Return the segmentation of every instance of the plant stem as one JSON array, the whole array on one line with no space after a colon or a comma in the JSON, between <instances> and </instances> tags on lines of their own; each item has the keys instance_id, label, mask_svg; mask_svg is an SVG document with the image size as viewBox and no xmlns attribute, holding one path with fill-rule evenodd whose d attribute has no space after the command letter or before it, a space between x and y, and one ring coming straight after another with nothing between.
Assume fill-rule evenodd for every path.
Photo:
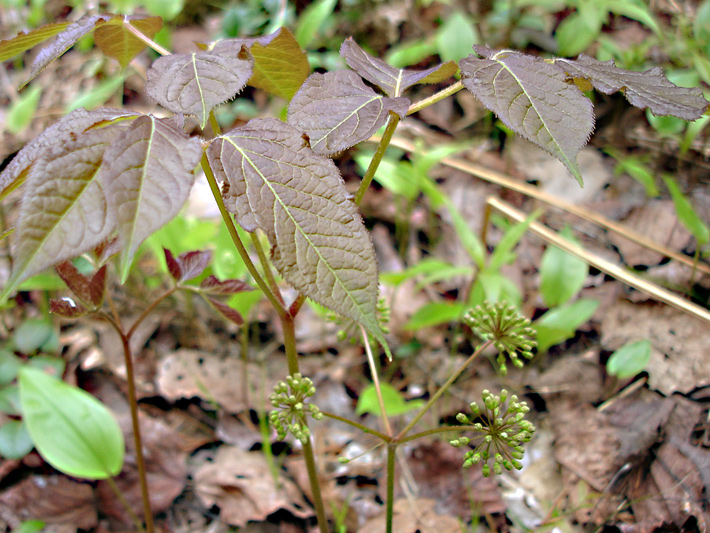
<instances>
[{"instance_id":1,"label":"plant stem","mask_svg":"<svg viewBox=\"0 0 710 533\"><path fill-rule=\"evenodd\" d=\"M153 518L147 482L147 475L143 453L139 419L135 382L135 375L130 344L130 337L121 331L119 331L123 348L126 367L128 394L132 423L137 467L138 471L143 505L145 517L146 533L154 533Z\"/></svg>"},{"instance_id":2,"label":"plant stem","mask_svg":"<svg viewBox=\"0 0 710 533\"><path fill-rule=\"evenodd\" d=\"M403 438L397 441L398 444L402 444L408 442L424 437L444 433L457 432L476 431L473 425L462 425L460 426L441 426L413 434Z\"/></svg>"},{"instance_id":3,"label":"plant stem","mask_svg":"<svg viewBox=\"0 0 710 533\"><path fill-rule=\"evenodd\" d=\"M387 446L387 476L386 499L386 533L392 533L393 529L394 484L395 464L397 444L389 443Z\"/></svg>"},{"instance_id":4,"label":"plant stem","mask_svg":"<svg viewBox=\"0 0 710 533\"><path fill-rule=\"evenodd\" d=\"M355 204L359 205L372 180L396 129L400 119L396 114L390 113L387 124L376 150L355 196Z\"/></svg>"},{"instance_id":5,"label":"plant stem","mask_svg":"<svg viewBox=\"0 0 710 533\"><path fill-rule=\"evenodd\" d=\"M458 378L473 360L488 347L494 343L491 339L481 346L461 365L457 371L452 374L443 386L439 388L436 392L422 408L411 422L396 436L395 440L399 442L406 437L409 432L419 421L430 408Z\"/></svg>"},{"instance_id":6,"label":"plant stem","mask_svg":"<svg viewBox=\"0 0 710 533\"><path fill-rule=\"evenodd\" d=\"M124 507L127 513L136 526L138 533L145 533L145 529L142 523L139 518L135 513L118 486L112 476L105 479L117 497Z\"/></svg>"},{"instance_id":7,"label":"plant stem","mask_svg":"<svg viewBox=\"0 0 710 533\"><path fill-rule=\"evenodd\" d=\"M253 245L258 257L268 284L275 295L281 302L281 305L285 307L284 305L282 296L279 290L265 252L256 232L251 232L250 234Z\"/></svg>"},{"instance_id":8,"label":"plant stem","mask_svg":"<svg viewBox=\"0 0 710 533\"><path fill-rule=\"evenodd\" d=\"M220 190L205 154L203 153L201 164L218 208L234 244L240 256L244 262L249 272L254 280L278 313L279 317L286 317L286 311L279 298L272 292L270 288L254 265L239 235L231 217L225 206Z\"/></svg>"},{"instance_id":9,"label":"plant stem","mask_svg":"<svg viewBox=\"0 0 710 533\"><path fill-rule=\"evenodd\" d=\"M438 92L433 95L410 106L407 112L407 116L417 112L446 98L460 91L464 86L461 79L452 85Z\"/></svg>"},{"instance_id":10,"label":"plant stem","mask_svg":"<svg viewBox=\"0 0 710 533\"><path fill-rule=\"evenodd\" d=\"M130 32L147 45L163 56L171 55L171 52L167 50L154 41L139 30L133 26L129 22L125 22L124 27Z\"/></svg>"},{"instance_id":11,"label":"plant stem","mask_svg":"<svg viewBox=\"0 0 710 533\"><path fill-rule=\"evenodd\" d=\"M356 428L362 431L363 433L375 435L386 443L392 442L392 437L385 434L381 432L368 427L364 425L349 419L329 412L321 411L324 417L330 418L344 423Z\"/></svg>"},{"instance_id":12,"label":"plant stem","mask_svg":"<svg viewBox=\"0 0 710 533\"><path fill-rule=\"evenodd\" d=\"M361 331L369 365L381 413L381 417L385 430L388 435L392 435L392 429L387 415L379 381L378 370L376 366L370 345L368 335L364 327L361 325Z\"/></svg>"},{"instance_id":13,"label":"plant stem","mask_svg":"<svg viewBox=\"0 0 710 533\"><path fill-rule=\"evenodd\" d=\"M179 289L176 285L168 290L159 297L148 306L135 321L126 334L126 337L130 339L135 332L139 326L152 311L164 300L170 296Z\"/></svg>"},{"instance_id":14,"label":"plant stem","mask_svg":"<svg viewBox=\"0 0 710 533\"><path fill-rule=\"evenodd\" d=\"M313 502L316 512L318 524L321 533L328 533L328 522L321 491L315 456L311 440L309 438L303 446L304 458L307 470L312 493ZM298 354L296 349L295 328L295 317L287 313L281 319L284 338L284 347L286 354L289 372L292 375L299 372Z\"/></svg>"}]
</instances>

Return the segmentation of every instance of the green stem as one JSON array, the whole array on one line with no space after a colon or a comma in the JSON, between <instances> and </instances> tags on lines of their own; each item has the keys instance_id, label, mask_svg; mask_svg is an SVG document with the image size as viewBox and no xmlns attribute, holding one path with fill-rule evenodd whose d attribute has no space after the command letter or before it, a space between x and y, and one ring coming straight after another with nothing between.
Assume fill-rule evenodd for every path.
<instances>
[{"instance_id":1,"label":"green stem","mask_svg":"<svg viewBox=\"0 0 710 533\"><path fill-rule=\"evenodd\" d=\"M356 428L360 430L364 433L374 435L378 437L386 443L392 442L392 437L385 434L381 432L368 427L364 425L349 419L329 412L321 411L324 417L330 418L344 423Z\"/></svg>"},{"instance_id":2,"label":"green stem","mask_svg":"<svg viewBox=\"0 0 710 533\"><path fill-rule=\"evenodd\" d=\"M464 88L463 82L461 80L427 98L410 106L407 112L407 116L417 112L442 100L458 92Z\"/></svg>"},{"instance_id":3,"label":"green stem","mask_svg":"<svg viewBox=\"0 0 710 533\"><path fill-rule=\"evenodd\" d=\"M403 438L397 442L401 444L424 437L444 433L457 432L476 431L473 425L462 425L460 426L443 426L416 433Z\"/></svg>"},{"instance_id":4,"label":"green stem","mask_svg":"<svg viewBox=\"0 0 710 533\"><path fill-rule=\"evenodd\" d=\"M280 301L282 306L284 306L283 299L276 282L265 252L256 232L251 232L250 234L253 245L259 259L265 277L268 284L273 292Z\"/></svg>"},{"instance_id":5,"label":"green stem","mask_svg":"<svg viewBox=\"0 0 710 533\"><path fill-rule=\"evenodd\" d=\"M388 435L392 435L392 429L387 415L379 381L378 370L375 364L375 361L372 353L367 332L363 326L361 326L361 332L366 351L368 363L374 384L383 423L385 430Z\"/></svg>"},{"instance_id":6,"label":"green stem","mask_svg":"<svg viewBox=\"0 0 710 533\"><path fill-rule=\"evenodd\" d=\"M311 440L309 438L303 446L304 458L305 461L312 493L313 502L316 512L318 524L321 533L328 533L328 522L324 504L320 487L320 482L317 469L314 452ZM296 349L295 328L295 318L287 313L281 318L284 340L284 347L286 354L289 372L292 375L299 372L298 354Z\"/></svg>"},{"instance_id":7,"label":"green stem","mask_svg":"<svg viewBox=\"0 0 710 533\"><path fill-rule=\"evenodd\" d=\"M385 130L380 140L375 153L356 193L355 198L356 205L360 205L363 197L373 179L386 150L389 145L395 131L400 120L396 114L390 113Z\"/></svg>"},{"instance_id":8,"label":"green stem","mask_svg":"<svg viewBox=\"0 0 710 533\"><path fill-rule=\"evenodd\" d=\"M107 482L121 503L124 507L127 513L131 519L134 523L139 533L145 533L145 530L139 518L135 513L129 503L116 483L113 477L108 477L105 481Z\"/></svg>"},{"instance_id":9,"label":"green stem","mask_svg":"<svg viewBox=\"0 0 710 533\"><path fill-rule=\"evenodd\" d=\"M387 447L387 477L386 500L386 533L392 533L393 529L394 486L395 464L397 444L390 443Z\"/></svg>"},{"instance_id":10,"label":"green stem","mask_svg":"<svg viewBox=\"0 0 710 533\"><path fill-rule=\"evenodd\" d=\"M206 154L203 153L201 164L223 220L233 241L234 245L252 277L259 287L269 300L280 317L286 317L286 311L281 303L279 298L273 293L253 263L239 235L231 217L225 206L222 195L208 161Z\"/></svg>"},{"instance_id":11,"label":"green stem","mask_svg":"<svg viewBox=\"0 0 710 533\"><path fill-rule=\"evenodd\" d=\"M415 417L394 439L398 442L405 438L405 437L437 400L441 397L471 363L475 359L487 348L494 343L490 339L480 347L461 365L457 371L453 373L442 387L438 389L434 395L429 400L420 410Z\"/></svg>"}]
</instances>

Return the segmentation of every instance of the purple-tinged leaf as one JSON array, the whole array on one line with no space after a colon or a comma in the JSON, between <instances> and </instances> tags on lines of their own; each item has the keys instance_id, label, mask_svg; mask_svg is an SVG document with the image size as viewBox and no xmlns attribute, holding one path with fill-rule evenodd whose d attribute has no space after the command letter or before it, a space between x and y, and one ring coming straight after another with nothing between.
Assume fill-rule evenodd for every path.
<instances>
[{"instance_id":1,"label":"purple-tinged leaf","mask_svg":"<svg viewBox=\"0 0 710 533\"><path fill-rule=\"evenodd\" d=\"M438 83L451 77L459 70L455 62L450 61L422 71L396 68L366 53L351 37L345 40L340 50L340 55L346 59L347 64L363 78L369 81L381 89L390 97L398 97L408 88L417 84L425 84Z\"/></svg>"},{"instance_id":2,"label":"purple-tinged leaf","mask_svg":"<svg viewBox=\"0 0 710 533\"><path fill-rule=\"evenodd\" d=\"M28 50L63 31L71 23L67 22L58 22L44 25L34 30L24 33L19 33L16 37L5 40L0 40L0 62L7 60L16 55Z\"/></svg>"},{"instance_id":3,"label":"purple-tinged leaf","mask_svg":"<svg viewBox=\"0 0 710 533\"><path fill-rule=\"evenodd\" d=\"M216 175L230 184L229 209L236 213L238 222L250 232L259 227L266 234L272 246L273 263L284 278L300 292L327 307L366 326L380 341L384 341L376 319L376 303L378 291L378 275L374 250L369 236L334 163L330 159L316 155L303 140L298 130L275 119L256 119L213 140L207 151L210 164Z\"/></svg>"},{"instance_id":4,"label":"purple-tinged leaf","mask_svg":"<svg viewBox=\"0 0 710 533\"><path fill-rule=\"evenodd\" d=\"M582 185L582 177L577 162L577 154L588 140L594 126L592 104L574 84L568 82L565 72L560 68L535 57L509 50L496 51L483 46L474 46L474 50L483 57L478 59L472 55L460 61L464 84L488 109L492 111L513 131L560 159Z\"/></svg>"},{"instance_id":5,"label":"purple-tinged leaf","mask_svg":"<svg viewBox=\"0 0 710 533\"><path fill-rule=\"evenodd\" d=\"M132 259L140 244L150 235L176 216L186 201L194 181L193 171L203 154L199 139L189 137L182 131L174 127L170 121L143 115L106 150L100 179L109 199L110 207L116 211L118 233L122 248L119 269L122 280L126 279Z\"/></svg>"},{"instance_id":6,"label":"purple-tinged leaf","mask_svg":"<svg viewBox=\"0 0 710 533\"><path fill-rule=\"evenodd\" d=\"M71 298L65 297L58 299L50 299L50 312L64 318L77 318L88 314L89 310L81 304L74 302Z\"/></svg>"},{"instance_id":7,"label":"purple-tinged leaf","mask_svg":"<svg viewBox=\"0 0 710 533\"><path fill-rule=\"evenodd\" d=\"M91 277L81 274L69 261L65 261L55 266L55 270L69 288L77 298L93 307L97 307L102 303L105 291L106 269L106 265L103 266Z\"/></svg>"},{"instance_id":8,"label":"purple-tinged leaf","mask_svg":"<svg viewBox=\"0 0 710 533\"><path fill-rule=\"evenodd\" d=\"M212 251L190 251L182 254L176 259L180 266L181 278L177 281L186 281L194 278L202 274L209 264L212 258Z\"/></svg>"},{"instance_id":9,"label":"purple-tinged leaf","mask_svg":"<svg viewBox=\"0 0 710 533\"><path fill-rule=\"evenodd\" d=\"M240 39L230 39L218 42L213 46L212 51L216 53L233 53L235 47L238 51L242 45L246 45L250 50L254 59L254 73L247 83L251 86L262 89L285 99L290 100L306 79L311 71L307 57L290 31L283 27L273 33L260 38Z\"/></svg>"},{"instance_id":10,"label":"purple-tinged leaf","mask_svg":"<svg viewBox=\"0 0 710 533\"><path fill-rule=\"evenodd\" d=\"M200 285L200 290L205 293L217 295L230 295L246 291L250 291L254 288L243 281L235 279L231 279L220 281L213 275L209 275Z\"/></svg>"},{"instance_id":11,"label":"purple-tinged leaf","mask_svg":"<svg viewBox=\"0 0 710 533\"><path fill-rule=\"evenodd\" d=\"M180 281L182 277L182 273L181 269L180 264L169 249L163 248L164 253L167 267L170 274L176 282Z\"/></svg>"},{"instance_id":12,"label":"purple-tinged leaf","mask_svg":"<svg viewBox=\"0 0 710 533\"><path fill-rule=\"evenodd\" d=\"M96 180L106 149L128 124L125 120L112 121L111 119L122 115L120 111L103 109L88 114L96 125L86 128L87 116L77 122L67 115L66 128L59 128L52 144L48 143L34 161L30 163L27 173L27 185L23 198L13 242L13 271L3 291L3 298L13 292L22 281L46 268L90 250L109 237L116 227L115 215L109 204L105 187ZM75 130L76 125L81 125L83 129Z\"/></svg>"},{"instance_id":13,"label":"purple-tinged leaf","mask_svg":"<svg viewBox=\"0 0 710 533\"><path fill-rule=\"evenodd\" d=\"M360 76L353 71L343 70L324 74L316 73L310 76L293 98L289 106L288 123L309 136L311 147L317 155L330 155L340 152L369 138L385 123L390 112L394 112L401 118L405 117L410 103L408 99L400 97L396 98L383 97L364 84Z\"/></svg>"},{"instance_id":14,"label":"purple-tinged leaf","mask_svg":"<svg viewBox=\"0 0 710 533\"><path fill-rule=\"evenodd\" d=\"M227 53L203 52L184 54L174 54L157 59L147 72L146 92L154 101L172 112L196 115L202 128L206 127L207 119L212 108L234 97L246 84L252 75L254 61L245 46L238 50L234 49Z\"/></svg>"},{"instance_id":15,"label":"purple-tinged leaf","mask_svg":"<svg viewBox=\"0 0 710 533\"><path fill-rule=\"evenodd\" d=\"M223 317L239 326L243 325L244 321L242 315L236 310L232 308L226 304L214 298L209 298L205 298L211 306Z\"/></svg>"},{"instance_id":16,"label":"purple-tinged leaf","mask_svg":"<svg viewBox=\"0 0 710 533\"><path fill-rule=\"evenodd\" d=\"M0 200L4 199L7 195L18 187L24 182L33 163L42 156L53 146L82 133L95 124L136 115L131 113L109 108L100 108L92 111L81 109L74 110L46 129L31 141L24 146L0 174Z\"/></svg>"},{"instance_id":17,"label":"purple-tinged leaf","mask_svg":"<svg viewBox=\"0 0 710 533\"><path fill-rule=\"evenodd\" d=\"M157 16L146 17L142 16L113 15L109 20L102 24L98 24L94 33L95 43L105 55L118 61L124 69L147 45L127 29L125 25L130 24L149 38L153 38L162 26L162 19Z\"/></svg>"},{"instance_id":18,"label":"purple-tinged leaf","mask_svg":"<svg viewBox=\"0 0 710 533\"><path fill-rule=\"evenodd\" d=\"M575 60L559 58L555 60L555 64L562 68L571 78L581 78L589 80L597 90L606 94L621 91L629 102L636 107L649 109L656 116L672 115L686 120L695 120L701 117L710 104L704 97L701 89L678 87L668 80L659 66L642 72L632 71L616 67L613 60L599 61L583 54Z\"/></svg>"},{"instance_id":19,"label":"purple-tinged leaf","mask_svg":"<svg viewBox=\"0 0 710 533\"><path fill-rule=\"evenodd\" d=\"M50 45L41 50L33 62L31 68L30 76L25 85L35 77L52 62L58 58L87 34L94 30L98 22L108 20L111 15L87 15L70 25L62 32L58 34L54 42Z\"/></svg>"}]
</instances>

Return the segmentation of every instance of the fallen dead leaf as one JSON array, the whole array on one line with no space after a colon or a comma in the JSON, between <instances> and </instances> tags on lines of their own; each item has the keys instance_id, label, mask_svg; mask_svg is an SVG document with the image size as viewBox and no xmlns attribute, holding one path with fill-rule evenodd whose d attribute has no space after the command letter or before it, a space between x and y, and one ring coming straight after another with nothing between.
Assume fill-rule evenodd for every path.
<instances>
[{"instance_id":1,"label":"fallen dead leaf","mask_svg":"<svg viewBox=\"0 0 710 533\"><path fill-rule=\"evenodd\" d=\"M446 514L438 514L435 509L437 505L437 500L430 498L418 498L416 499L398 499L394 504L393 530L399 533L460 533L461 529L459 521L453 516ZM371 533L385 530L385 518L384 514L366 522L364 526L359 529L359 533Z\"/></svg>"}]
</instances>

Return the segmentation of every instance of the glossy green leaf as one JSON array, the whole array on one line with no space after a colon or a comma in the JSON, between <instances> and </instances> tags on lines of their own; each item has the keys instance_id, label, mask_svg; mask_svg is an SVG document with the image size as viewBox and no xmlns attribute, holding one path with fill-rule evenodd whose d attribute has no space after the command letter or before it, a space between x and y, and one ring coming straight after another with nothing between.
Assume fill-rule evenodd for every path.
<instances>
[{"instance_id":1,"label":"glossy green leaf","mask_svg":"<svg viewBox=\"0 0 710 533\"><path fill-rule=\"evenodd\" d=\"M104 479L118 474L122 468L125 449L123 435L117 421L108 409L89 393L69 385L38 370L29 367L21 370L19 379L21 404L23 417L36 448L43 458L56 469L68 475L89 479Z\"/></svg>"},{"instance_id":2,"label":"glossy green leaf","mask_svg":"<svg viewBox=\"0 0 710 533\"><path fill-rule=\"evenodd\" d=\"M380 384L380 388L383 402L386 413L388 417L398 416L418 409L424 405L423 400L413 400L409 401L405 400L401 393L391 385L385 382ZM380 404L374 384L370 384L360 393L357 404L356 410L356 414L361 415L368 413L377 416L381 416Z\"/></svg>"},{"instance_id":3,"label":"glossy green leaf","mask_svg":"<svg viewBox=\"0 0 710 533\"><path fill-rule=\"evenodd\" d=\"M7 131L15 135L23 131L29 124L33 118L38 105L42 90L41 86L37 85L27 90L15 103L14 101L8 110L6 119Z\"/></svg>"},{"instance_id":4,"label":"glossy green leaf","mask_svg":"<svg viewBox=\"0 0 710 533\"><path fill-rule=\"evenodd\" d=\"M550 310L539 318L532 325L537 332L538 352L543 353L547 352L551 347L573 337L578 327L588 321L594 313L600 302L588 299L580 299L573 303L564 305Z\"/></svg>"},{"instance_id":5,"label":"glossy green leaf","mask_svg":"<svg viewBox=\"0 0 710 533\"><path fill-rule=\"evenodd\" d=\"M564 304L580 291L583 286L589 272L589 267L587 263L569 253L551 245L544 252L540 265L540 292L545 303L550 308ZM558 234L571 242L578 244L568 226Z\"/></svg>"},{"instance_id":6,"label":"glossy green leaf","mask_svg":"<svg viewBox=\"0 0 710 533\"><path fill-rule=\"evenodd\" d=\"M675 181L672 176L665 175L663 179L671 195L676 211L678 218L683 225L696 239L700 245L707 244L710 240L710 228L699 216L688 199L682 192Z\"/></svg>"},{"instance_id":7,"label":"glossy green leaf","mask_svg":"<svg viewBox=\"0 0 710 533\"><path fill-rule=\"evenodd\" d=\"M627 344L617 350L612 354L607 362L606 367L607 371L610 375L614 375L621 379L625 379L633 377L645 369L650 359L651 351L651 343L647 340L642 340L636 342Z\"/></svg>"},{"instance_id":8,"label":"glossy green leaf","mask_svg":"<svg viewBox=\"0 0 710 533\"><path fill-rule=\"evenodd\" d=\"M25 424L19 420L6 420L0 427L0 456L9 459L21 459L31 451L34 446Z\"/></svg>"}]
</instances>

